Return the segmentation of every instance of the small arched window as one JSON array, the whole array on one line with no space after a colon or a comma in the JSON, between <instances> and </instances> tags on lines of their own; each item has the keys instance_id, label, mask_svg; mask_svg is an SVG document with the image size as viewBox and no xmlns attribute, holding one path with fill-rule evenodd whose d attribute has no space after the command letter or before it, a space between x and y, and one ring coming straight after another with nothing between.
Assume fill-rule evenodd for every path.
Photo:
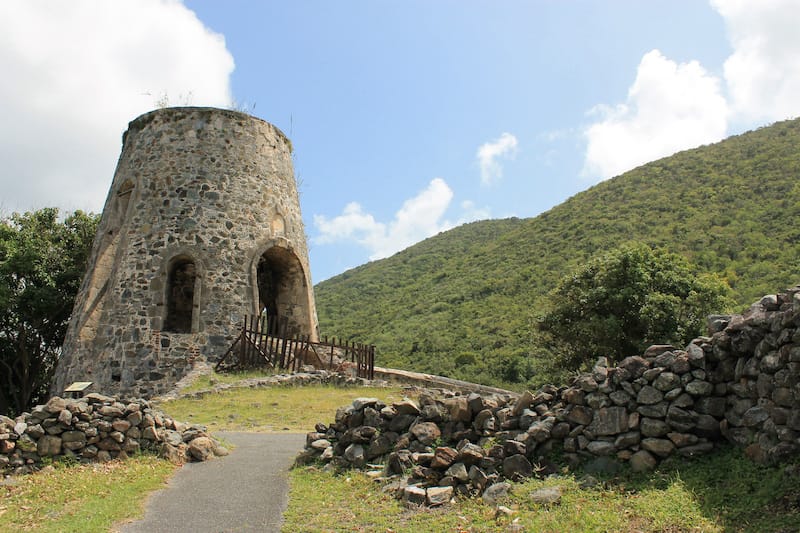
<instances>
[{"instance_id":1,"label":"small arched window","mask_svg":"<svg viewBox=\"0 0 800 533\"><path fill-rule=\"evenodd\" d=\"M167 288L167 312L164 327L164 331L179 333L190 333L192 329L195 292L195 286L197 277L195 264L193 260L183 257L173 261L168 273Z\"/></svg>"}]
</instances>

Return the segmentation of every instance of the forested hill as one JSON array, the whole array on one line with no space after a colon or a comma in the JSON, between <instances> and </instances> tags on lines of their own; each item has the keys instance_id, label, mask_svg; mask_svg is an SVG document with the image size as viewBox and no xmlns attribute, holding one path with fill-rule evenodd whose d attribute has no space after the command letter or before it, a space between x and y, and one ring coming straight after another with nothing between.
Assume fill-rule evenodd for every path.
<instances>
[{"instance_id":1,"label":"forested hill","mask_svg":"<svg viewBox=\"0 0 800 533\"><path fill-rule=\"evenodd\" d=\"M735 300L744 307L762 295L800 282L800 119L777 124L655 161L588 189L536 218L481 221L467 224L425 240L389 258L364 265L316 285L316 300L322 333L356 339L378 346L379 364L432 372L489 383L526 380L535 372L535 356L542 353L534 327L542 298L565 276L590 257L632 240L654 245L682 254L705 271L719 273L732 287Z\"/></svg>"}]
</instances>

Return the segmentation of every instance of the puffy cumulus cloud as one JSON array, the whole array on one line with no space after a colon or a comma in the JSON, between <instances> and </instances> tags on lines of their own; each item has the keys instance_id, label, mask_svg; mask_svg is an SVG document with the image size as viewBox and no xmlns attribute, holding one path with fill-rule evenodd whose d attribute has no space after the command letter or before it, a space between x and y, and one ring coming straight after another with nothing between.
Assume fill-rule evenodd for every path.
<instances>
[{"instance_id":1,"label":"puffy cumulus cloud","mask_svg":"<svg viewBox=\"0 0 800 533\"><path fill-rule=\"evenodd\" d=\"M374 216L364 211L363 207L356 202L349 203L340 215L330 218L320 215L313 216L314 224L319 233L311 239L313 244L330 244L340 242L353 242L369 250L371 260L387 257L419 241L451 228L455 225L443 218L451 203L454 193L443 179L435 178L427 186L415 196L405 201L390 223L378 222ZM466 201L461 204L462 214L457 223L462 223L490 216L488 210L476 208L472 202Z\"/></svg>"},{"instance_id":2,"label":"puffy cumulus cloud","mask_svg":"<svg viewBox=\"0 0 800 533\"><path fill-rule=\"evenodd\" d=\"M587 149L583 172L586 176L603 179L612 177L646 162L692 147L722 139L726 133L728 108L717 78L710 74L697 62L677 63L664 57L657 49L643 55L635 80L629 90L626 103L613 106L596 106L589 114L600 118L586 129Z\"/></svg>"},{"instance_id":3,"label":"puffy cumulus cloud","mask_svg":"<svg viewBox=\"0 0 800 533\"><path fill-rule=\"evenodd\" d=\"M734 116L745 121L776 121L800 115L800 33L797 29L797 22L800 11L800 0L712 0L711 4L725 20L728 36L734 51L724 63L724 74Z\"/></svg>"},{"instance_id":4,"label":"puffy cumulus cloud","mask_svg":"<svg viewBox=\"0 0 800 533\"><path fill-rule=\"evenodd\" d=\"M485 143L478 148L476 155L480 167L481 183L488 186L502 177L503 170L499 160L501 158L513 158L516 154L518 145L518 141L516 137L510 133L504 131L501 136L493 141Z\"/></svg>"},{"instance_id":5,"label":"puffy cumulus cloud","mask_svg":"<svg viewBox=\"0 0 800 533\"><path fill-rule=\"evenodd\" d=\"M222 36L206 28L194 13L177 0L133 0L106 2L87 0L6 0L0 3L0 71L5 82L0 85L0 116L4 117L0 135L0 160L4 161L0 181L3 191L0 210L23 210L45 206L101 210L121 148L121 135L131 119L161 104L228 106L232 100L229 79L235 65Z\"/></svg>"}]
</instances>

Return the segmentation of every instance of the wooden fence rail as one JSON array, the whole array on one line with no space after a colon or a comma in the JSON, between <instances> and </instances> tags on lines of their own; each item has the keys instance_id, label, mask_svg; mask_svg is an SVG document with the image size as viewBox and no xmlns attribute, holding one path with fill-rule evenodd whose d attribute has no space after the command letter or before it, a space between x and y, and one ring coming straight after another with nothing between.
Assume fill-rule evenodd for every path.
<instances>
[{"instance_id":1,"label":"wooden fence rail","mask_svg":"<svg viewBox=\"0 0 800 533\"><path fill-rule=\"evenodd\" d=\"M374 380L375 346L362 344L334 338L329 341L326 336L321 342L312 342L308 335L289 334L287 320L271 320L262 316L247 316L244 321L239 334L229 349L217 362L214 370L240 370L263 367L278 368L297 372L304 365L311 365L317 368L342 371L353 370L356 376Z\"/></svg>"}]
</instances>

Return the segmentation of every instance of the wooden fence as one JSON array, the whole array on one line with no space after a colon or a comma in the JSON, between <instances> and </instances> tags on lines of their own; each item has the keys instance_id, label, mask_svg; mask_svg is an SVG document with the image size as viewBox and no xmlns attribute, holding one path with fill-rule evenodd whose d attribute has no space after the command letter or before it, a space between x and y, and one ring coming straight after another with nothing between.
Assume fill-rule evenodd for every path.
<instances>
[{"instance_id":1,"label":"wooden fence","mask_svg":"<svg viewBox=\"0 0 800 533\"><path fill-rule=\"evenodd\" d=\"M326 336L322 342L312 342L308 335L289 334L287 320L270 320L266 317L258 316L247 316L244 321L239 334L229 349L216 364L215 370L240 370L264 367L298 371L304 365L311 365L316 368L334 371L353 371L358 378L374 379L375 346L362 344L334 338L329 341Z\"/></svg>"}]
</instances>

